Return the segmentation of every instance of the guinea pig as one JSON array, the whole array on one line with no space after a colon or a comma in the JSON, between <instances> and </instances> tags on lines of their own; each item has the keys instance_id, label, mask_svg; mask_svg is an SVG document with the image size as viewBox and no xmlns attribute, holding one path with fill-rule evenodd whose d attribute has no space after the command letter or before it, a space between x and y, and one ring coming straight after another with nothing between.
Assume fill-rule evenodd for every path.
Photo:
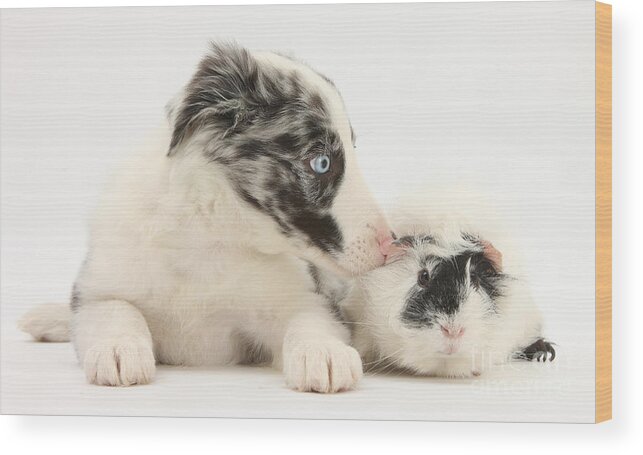
<instances>
[{"instance_id":1,"label":"guinea pig","mask_svg":"<svg viewBox=\"0 0 643 455\"><path fill-rule=\"evenodd\" d=\"M390 254L385 265L364 275L341 302L342 314L352 328L353 344L362 356L365 369L376 370L402 369L416 374L454 378L476 376L492 366L515 358L543 361L555 359L554 345L543 338L541 314L532 301L524 282L503 269L502 256L491 243L477 234L452 224L443 224L433 228L399 237L395 242L396 251Z\"/></svg>"}]
</instances>

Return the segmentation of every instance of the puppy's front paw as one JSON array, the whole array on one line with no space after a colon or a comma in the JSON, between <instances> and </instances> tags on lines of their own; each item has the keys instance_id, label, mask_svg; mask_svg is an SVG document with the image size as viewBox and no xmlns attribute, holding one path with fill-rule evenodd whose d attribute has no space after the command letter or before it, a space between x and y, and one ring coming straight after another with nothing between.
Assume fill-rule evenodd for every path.
<instances>
[{"instance_id":1,"label":"puppy's front paw","mask_svg":"<svg viewBox=\"0 0 643 455\"><path fill-rule=\"evenodd\" d=\"M326 342L296 342L284 347L284 369L287 385L296 390L306 392L333 393L352 389L361 378L363 373L361 360L357 351L351 347L337 340Z\"/></svg>"},{"instance_id":2,"label":"puppy's front paw","mask_svg":"<svg viewBox=\"0 0 643 455\"><path fill-rule=\"evenodd\" d=\"M87 379L91 384L110 386L128 386L138 384L147 384L153 379L155 371L155 362L154 355L149 343L134 339L120 339L100 343L93 346L86 351L84 359L84 368Z\"/></svg>"}]
</instances>

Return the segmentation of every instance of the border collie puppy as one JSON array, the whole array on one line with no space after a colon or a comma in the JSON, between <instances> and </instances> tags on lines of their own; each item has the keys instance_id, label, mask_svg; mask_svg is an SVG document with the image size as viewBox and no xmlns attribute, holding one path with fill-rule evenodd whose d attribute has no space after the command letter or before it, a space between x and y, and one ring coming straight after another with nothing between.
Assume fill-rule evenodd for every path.
<instances>
[{"instance_id":1,"label":"border collie puppy","mask_svg":"<svg viewBox=\"0 0 643 455\"><path fill-rule=\"evenodd\" d=\"M233 44L214 44L179 97L168 107L170 128L156 147L127 162L122 175L109 187L92 224L88 254L72 290L70 334L89 383L122 386L151 382L157 363L176 365L216 365L263 361L283 370L288 386L299 391L335 392L352 388L363 374L359 354L349 345L350 333L337 318L325 297L316 292L314 275L355 276L383 264L392 239L386 222L360 175L354 151L354 135L341 98L331 81L300 62L272 53L252 52ZM65 308L40 307L25 316L21 327L38 339L65 339Z\"/></svg>"}]
</instances>

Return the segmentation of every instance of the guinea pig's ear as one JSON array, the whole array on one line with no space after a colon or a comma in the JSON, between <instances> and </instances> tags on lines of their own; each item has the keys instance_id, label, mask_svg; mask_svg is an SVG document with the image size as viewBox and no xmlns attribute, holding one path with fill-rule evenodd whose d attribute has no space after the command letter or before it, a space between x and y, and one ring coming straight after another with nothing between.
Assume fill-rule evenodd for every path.
<instances>
[{"instance_id":1,"label":"guinea pig's ear","mask_svg":"<svg viewBox=\"0 0 643 455\"><path fill-rule=\"evenodd\" d=\"M499 272L502 271L503 264L503 260L502 253L494 247L492 243L488 241L484 240L480 240L483 247L483 253L486 259L490 261L493 265Z\"/></svg>"},{"instance_id":2,"label":"guinea pig's ear","mask_svg":"<svg viewBox=\"0 0 643 455\"><path fill-rule=\"evenodd\" d=\"M173 130L168 156L173 156L184 142L188 138L201 128L209 128L216 134L226 136L242 130L256 105L261 104L263 100L257 99L262 92L258 86L259 70L258 63L248 50L233 43L212 43L210 50L201 61L196 72L184 90L182 98L171 103L168 114Z\"/></svg>"}]
</instances>

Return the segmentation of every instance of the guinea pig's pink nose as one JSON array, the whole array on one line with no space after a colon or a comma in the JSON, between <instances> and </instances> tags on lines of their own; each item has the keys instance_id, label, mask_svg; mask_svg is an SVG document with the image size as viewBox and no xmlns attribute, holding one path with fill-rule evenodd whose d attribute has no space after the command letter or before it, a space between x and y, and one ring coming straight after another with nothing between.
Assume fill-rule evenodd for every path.
<instances>
[{"instance_id":1,"label":"guinea pig's pink nose","mask_svg":"<svg viewBox=\"0 0 643 455\"><path fill-rule=\"evenodd\" d=\"M447 326L441 325L441 331L445 337L453 339L455 339L459 338L463 335L465 331L464 327L460 326L455 326L449 325Z\"/></svg>"}]
</instances>

